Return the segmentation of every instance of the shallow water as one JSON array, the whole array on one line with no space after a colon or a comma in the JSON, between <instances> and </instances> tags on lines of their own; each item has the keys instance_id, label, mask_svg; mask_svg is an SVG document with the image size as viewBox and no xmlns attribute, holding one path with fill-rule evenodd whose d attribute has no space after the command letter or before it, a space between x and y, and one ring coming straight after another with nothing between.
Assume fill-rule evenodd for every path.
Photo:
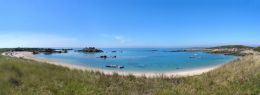
<instances>
[{"instance_id":1,"label":"shallow water","mask_svg":"<svg viewBox=\"0 0 260 95\"><path fill-rule=\"evenodd\" d=\"M43 54L38 54L34 56L38 58L49 59L54 60L66 63L74 64L82 66L108 70L113 70L118 71L116 70L139 72L165 72L172 71L187 70L191 69L207 67L219 65L227 63L229 61L233 60L238 57L232 56L226 56L222 54L210 54L202 52L168 52L177 49L157 49L159 48L154 49L148 48L150 49L144 48L127 48L129 49L123 48L103 48L104 52L102 53L96 53L92 54L90 53L85 53L75 52L74 50L67 52L69 53L57 54L53 54L49 55ZM123 69L111 68L107 68L106 65L118 65L126 67ZM99 58L98 57L103 55L112 56L118 56L115 58L109 58L105 59ZM115 51L114 50L118 52L112 52L110 51ZM190 58L190 57L194 57L195 58ZM157 51L152 51L155 50Z\"/></svg>"}]
</instances>

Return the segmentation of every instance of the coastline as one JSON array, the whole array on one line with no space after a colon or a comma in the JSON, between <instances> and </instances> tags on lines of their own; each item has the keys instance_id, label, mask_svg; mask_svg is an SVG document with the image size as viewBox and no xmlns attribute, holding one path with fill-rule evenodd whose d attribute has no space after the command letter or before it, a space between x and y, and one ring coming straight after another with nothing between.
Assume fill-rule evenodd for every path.
<instances>
[{"instance_id":1,"label":"coastline","mask_svg":"<svg viewBox=\"0 0 260 95\"><path fill-rule=\"evenodd\" d=\"M168 77L181 77L190 76L199 75L208 72L217 68L221 67L222 65L211 66L209 67L197 68L188 70L174 71L165 72L161 73L149 72L133 72L121 71L107 70L95 68L88 67L84 66L76 65L69 63L60 62L52 60L46 59L36 58L34 57L32 52L5 52L1 55L7 56L19 58L22 58L36 61L46 63L55 65L69 68L70 69L74 69L86 71L101 72L107 75L112 75L115 73L116 73L123 76L132 75L136 76L137 77L144 77L142 76L149 77L157 77L161 76Z\"/></svg>"}]
</instances>

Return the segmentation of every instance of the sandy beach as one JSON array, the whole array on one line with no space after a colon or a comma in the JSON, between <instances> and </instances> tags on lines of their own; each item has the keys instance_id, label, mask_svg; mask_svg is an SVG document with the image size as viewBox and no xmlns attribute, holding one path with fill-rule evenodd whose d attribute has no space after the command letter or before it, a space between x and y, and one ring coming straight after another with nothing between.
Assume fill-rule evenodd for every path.
<instances>
[{"instance_id":1,"label":"sandy beach","mask_svg":"<svg viewBox=\"0 0 260 95\"><path fill-rule=\"evenodd\" d=\"M68 63L59 62L57 61L44 59L36 58L34 57L32 52L5 52L1 55L7 56L19 58L23 58L40 62L57 65L57 66L61 66L66 67L72 69L76 69L86 71L103 72L105 74L110 75L116 73L120 74L118 75L124 75L122 76L129 75L133 75L139 77L145 76L146 77L157 77L161 76L168 77L179 77L190 76L199 75L208 72L217 68L221 66L221 65L209 67L193 69L188 70L176 71L171 71L163 73L159 73L143 72L136 72L118 71L107 70L101 69L91 68L83 66L76 65Z\"/></svg>"}]
</instances>

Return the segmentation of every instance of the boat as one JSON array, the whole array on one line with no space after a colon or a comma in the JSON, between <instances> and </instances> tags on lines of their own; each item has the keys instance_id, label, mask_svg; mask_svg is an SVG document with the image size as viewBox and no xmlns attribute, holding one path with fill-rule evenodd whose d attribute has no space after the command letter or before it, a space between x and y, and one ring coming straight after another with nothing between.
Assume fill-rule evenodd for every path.
<instances>
[{"instance_id":1,"label":"boat","mask_svg":"<svg viewBox=\"0 0 260 95\"><path fill-rule=\"evenodd\" d=\"M111 68L116 68L123 69L124 67L125 66L113 65L106 65L106 67Z\"/></svg>"},{"instance_id":2,"label":"boat","mask_svg":"<svg viewBox=\"0 0 260 95\"><path fill-rule=\"evenodd\" d=\"M199 54L193 54L193 56L188 57L191 58L197 58L198 56L197 55Z\"/></svg>"}]
</instances>

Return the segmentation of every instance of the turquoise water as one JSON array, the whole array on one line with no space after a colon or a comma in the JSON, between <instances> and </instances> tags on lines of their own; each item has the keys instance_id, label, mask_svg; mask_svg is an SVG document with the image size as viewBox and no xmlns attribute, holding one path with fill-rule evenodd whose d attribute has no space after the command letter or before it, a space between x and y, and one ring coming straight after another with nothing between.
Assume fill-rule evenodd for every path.
<instances>
[{"instance_id":1,"label":"turquoise water","mask_svg":"<svg viewBox=\"0 0 260 95\"><path fill-rule=\"evenodd\" d=\"M35 55L35 57L54 60L66 63L75 64L81 66L91 67L94 68L110 70L118 70L140 72L164 72L171 71L186 70L190 69L208 67L227 63L229 61L233 60L238 57L232 56L226 56L222 54L210 54L202 52L168 52L177 49L149 49L135 48L127 49L111 48L107 48L105 49L101 49L105 51L102 53L96 53L92 54L88 53L75 52L74 50L67 52L69 53L57 54L53 54L49 55L43 54L39 54ZM106 65L111 65L109 64L124 66L126 68L122 69L112 68L107 68ZM96 58L103 55L112 56L117 56L117 58L106 58L108 59ZM118 52L111 52L115 50ZM157 50L158 51L153 51L153 50ZM195 58L190 58L190 57L194 57Z\"/></svg>"}]
</instances>

